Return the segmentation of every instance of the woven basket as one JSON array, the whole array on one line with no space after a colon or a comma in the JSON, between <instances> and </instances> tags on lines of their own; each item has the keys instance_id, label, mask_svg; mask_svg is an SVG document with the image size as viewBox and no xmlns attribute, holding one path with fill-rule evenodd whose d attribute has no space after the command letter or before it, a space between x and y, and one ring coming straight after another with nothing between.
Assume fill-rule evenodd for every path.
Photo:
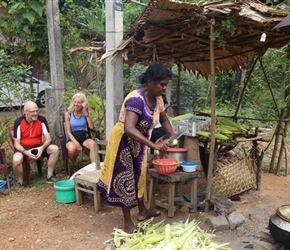
<instances>
[{"instance_id":1,"label":"woven basket","mask_svg":"<svg viewBox=\"0 0 290 250\"><path fill-rule=\"evenodd\" d=\"M211 191L212 194L221 194L229 197L240 193L253 188L256 186L256 180L257 166L254 160L250 156L246 156L242 159L234 158L221 158L217 159L216 166L212 180Z\"/></svg>"}]
</instances>

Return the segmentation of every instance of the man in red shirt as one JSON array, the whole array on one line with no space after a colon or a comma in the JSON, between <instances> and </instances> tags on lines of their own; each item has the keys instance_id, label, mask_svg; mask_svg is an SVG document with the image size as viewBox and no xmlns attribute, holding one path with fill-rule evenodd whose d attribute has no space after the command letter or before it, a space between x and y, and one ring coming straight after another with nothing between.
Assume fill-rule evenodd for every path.
<instances>
[{"instance_id":1,"label":"man in red shirt","mask_svg":"<svg viewBox=\"0 0 290 250\"><path fill-rule=\"evenodd\" d=\"M12 166L17 180L16 188L23 185L23 169L22 164L24 157L29 157L35 160L39 158L44 155L48 155L47 168L47 182L53 183L53 182L57 181L56 177L53 175L55 166L58 160L59 150L57 145L51 144L52 140L46 119L45 117L38 115L39 112L38 107L35 102L29 101L24 104L24 116L17 118L14 123L14 133L13 131L15 153L14 151Z\"/></svg>"}]
</instances>

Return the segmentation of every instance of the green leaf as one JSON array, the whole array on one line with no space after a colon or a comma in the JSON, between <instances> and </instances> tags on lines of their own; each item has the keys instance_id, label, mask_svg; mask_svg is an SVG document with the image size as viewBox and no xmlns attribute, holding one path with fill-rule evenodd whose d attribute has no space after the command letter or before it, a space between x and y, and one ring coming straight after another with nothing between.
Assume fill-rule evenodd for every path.
<instances>
[{"instance_id":1,"label":"green leaf","mask_svg":"<svg viewBox=\"0 0 290 250\"><path fill-rule=\"evenodd\" d=\"M5 1L1 1L0 4L0 6L6 8L7 7L7 3Z\"/></svg>"},{"instance_id":2,"label":"green leaf","mask_svg":"<svg viewBox=\"0 0 290 250\"><path fill-rule=\"evenodd\" d=\"M27 24L22 27L22 28L25 33L26 33L30 30L30 26Z\"/></svg>"},{"instance_id":3,"label":"green leaf","mask_svg":"<svg viewBox=\"0 0 290 250\"><path fill-rule=\"evenodd\" d=\"M18 2L20 3L17 3L11 6L10 10L7 12L10 14L12 14L18 11L24 7L25 5L26 4L22 2Z\"/></svg>"},{"instance_id":4,"label":"green leaf","mask_svg":"<svg viewBox=\"0 0 290 250\"><path fill-rule=\"evenodd\" d=\"M29 45L26 45L26 51L29 53L31 53L35 51L36 49L37 48L33 45L31 44L27 44Z\"/></svg>"},{"instance_id":5,"label":"green leaf","mask_svg":"<svg viewBox=\"0 0 290 250\"><path fill-rule=\"evenodd\" d=\"M29 4L29 5L35 12L36 13L37 13L41 18L45 9L45 3L44 5L43 1L32 1L27 3Z\"/></svg>"},{"instance_id":6,"label":"green leaf","mask_svg":"<svg viewBox=\"0 0 290 250\"><path fill-rule=\"evenodd\" d=\"M36 14L33 12L27 12L29 13L24 13L23 16L24 17L28 20L29 20L32 25L34 23Z\"/></svg>"},{"instance_id":7,"label":"green leaf","mask_svg":"<svg viewBox=\"0 0 290 250\"><path fill-rule=\"evenodd\" d=\"M206 26L202 25L204 26L199 26L196 30L196 34L197 36L202 35L204 34L206 30Z\"/></svg>"}]
</instances>

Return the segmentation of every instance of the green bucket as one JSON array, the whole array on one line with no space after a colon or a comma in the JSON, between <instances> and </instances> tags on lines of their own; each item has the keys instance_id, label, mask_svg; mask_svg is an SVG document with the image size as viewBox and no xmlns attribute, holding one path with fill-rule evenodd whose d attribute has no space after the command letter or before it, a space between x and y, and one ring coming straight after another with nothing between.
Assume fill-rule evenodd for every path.
<instances>
[{"instance_id":1,"label":"green bucket","mask_svg":"<svg viewBox=\"0 0 290 250\"><path fill-rule=\"evenodd\" d=\"M74 180L63 180L55 182L54 186L56 197L56 201L60 203L71 203L76 201L75 189L75 185Z\"/></svg>"}]
</instances>

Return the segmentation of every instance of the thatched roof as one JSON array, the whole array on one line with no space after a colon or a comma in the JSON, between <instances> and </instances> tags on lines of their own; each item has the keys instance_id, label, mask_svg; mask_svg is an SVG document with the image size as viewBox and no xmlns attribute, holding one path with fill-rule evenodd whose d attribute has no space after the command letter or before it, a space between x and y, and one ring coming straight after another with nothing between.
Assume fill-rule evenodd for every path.
<instances>
[{"instance_id":1,"label":"thatched roof","mask_svg":"<svg viewBox=\"0 0 290 250\"><path fill-rule=\"evenodd\" d=\"M264 54L268 48L279 48L290 42L290 35L285 34L280 30L272 30L272 28L284 18L289 13L276 10L256 0L252 0L229 2L218 1L205 3L200 5L190 3L167 0L152 0L132 26L125 36L122 44L106 53L103 58L113 55L113 60L116 55L121 52L124 58L124 62L131 66L137 63L148 65L153 62L158 62L170 65L178 63L186 70L190 70L201 75L206 76L210 73L210 29L209 22L214 19L214 30L221 33L218 39L214 41L214 53L215 57L216 73L231 69L236 70L241 67L246 67L246 62L250 60L255 53ZM266 35L266 42L260 42L260 37L264 32ZM235 25L226 32L225 26L226 23ZM223 46L220 38L226 42ZM233 34L229 33L232 29Z\"/></svg>"}]
</instances>

